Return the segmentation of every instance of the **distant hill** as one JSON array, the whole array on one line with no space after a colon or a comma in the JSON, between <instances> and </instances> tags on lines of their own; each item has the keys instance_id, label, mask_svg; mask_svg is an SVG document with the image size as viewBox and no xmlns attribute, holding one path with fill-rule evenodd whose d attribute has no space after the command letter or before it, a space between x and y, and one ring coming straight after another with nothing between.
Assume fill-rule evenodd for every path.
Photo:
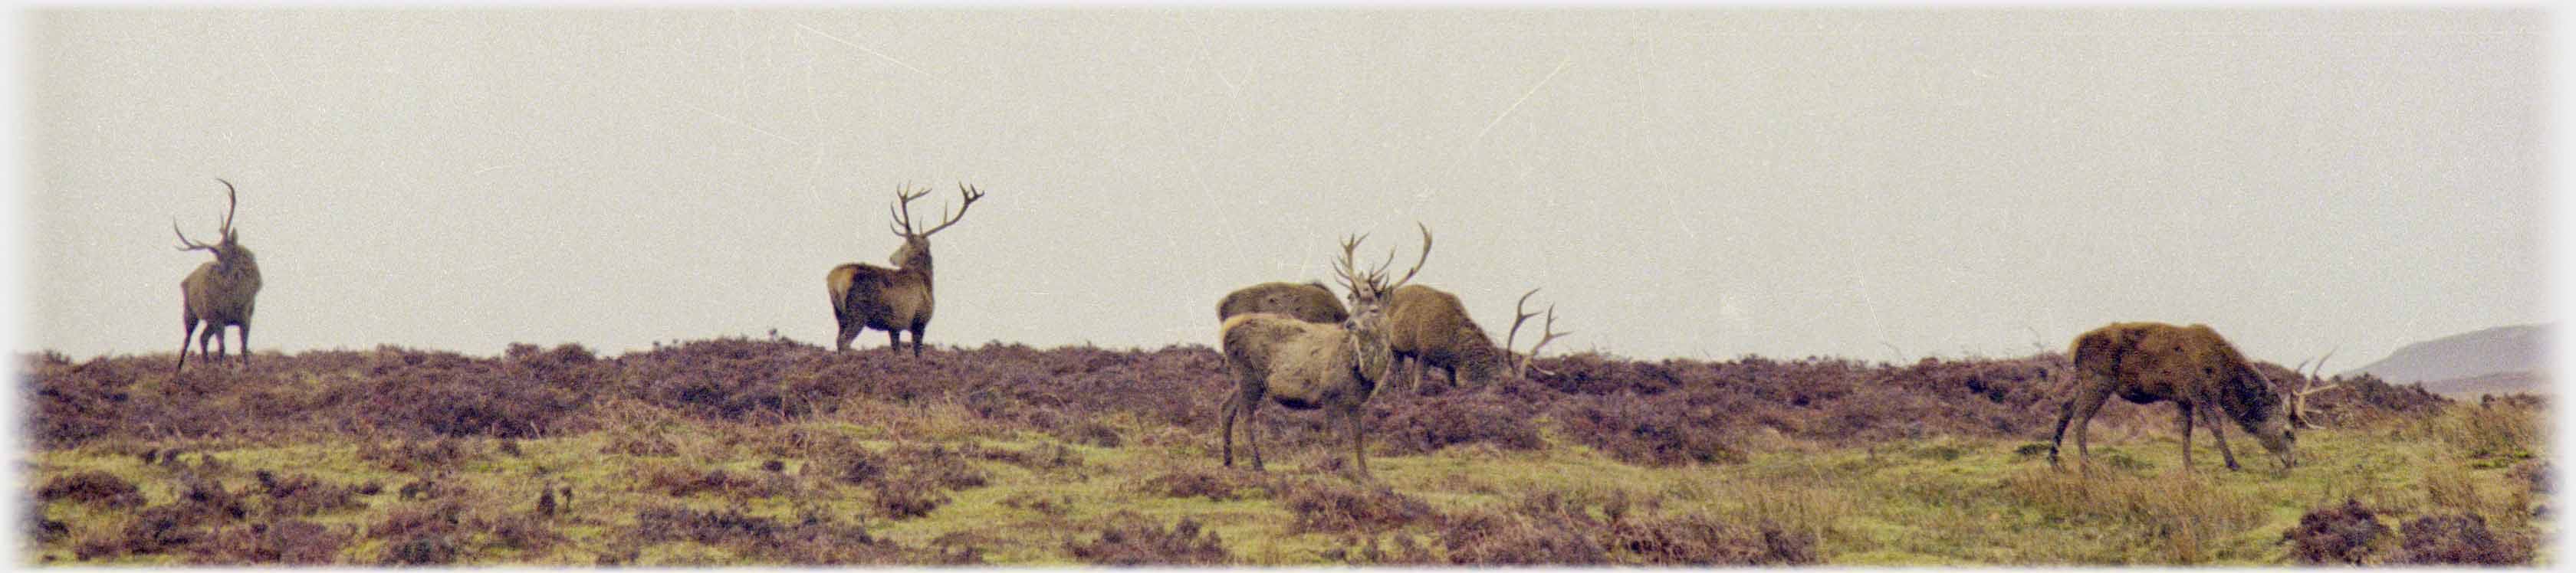
<instances>
[{"instance_id":1,"label":"distant hill","mask_svg":"<svg viewBox=\"0 0 2576 573\"><path fill-rule=\"evenodd\" d=\"M2480 330L2406 345L2385 358L2338 375L2369 373L2391 383L2423 382L2428 391L2456 396L2524 390L2539 391L2547 388L2550 347L2548 325L2517 325Z\"/></svg>"}]
</instances>

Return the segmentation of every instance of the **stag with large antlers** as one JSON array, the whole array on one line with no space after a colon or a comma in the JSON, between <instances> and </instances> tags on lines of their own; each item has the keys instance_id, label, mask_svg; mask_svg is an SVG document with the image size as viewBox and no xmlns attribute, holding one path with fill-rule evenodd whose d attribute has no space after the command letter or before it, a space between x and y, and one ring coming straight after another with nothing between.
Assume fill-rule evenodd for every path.
<instances>
[{"instance_id":1,"label":"stag with large antlers","mask_svg":"<svg viewBox=\"0 0 2576 573\"><path fill-rule=\"evenodd\" d=\"M925 230L917 230L909 213L909 203L929 193L927 187L913 192L898 187L896 205L892 207L891 230L905 242L888 258L894 269L859 263L838 265L827 274L827 286L838 325L836 350L849 350L851 340L868 329L887 331L892 349L901 350L903 331L911 332L913 356L919 357L923 343L922 339L934 307L930 236L956 223L983 194L979 189L960 183L961 203L952 217L943 206L940 223Z\"/></svg>"},{"instance_id":2,"label":"stag with large antlers","mask_svg":"<svg viewBox=\"0 0 2576 573\"><path fill-rule=\"evenodd\" d=\"M2177 405L2183 433L2183 468L2191 468L2191 433L2196 419L2207 423L2229 470L2241 469L2225 439L2224 419L2231 420L2279 459L2284 472L2295 465L2295 438L2284 410L2284 398L2241 354L2210 328L2197 324L2187 327L2144 322L2111 324L2078 336L2068 353L2076 374L2075 395L2062 406L2049 456L2052 466L2058 464L2058 449L2072 420L2079 453L2089 459L2085 429L2098 409L2113 395L2141 405L2170 399Z\"/></svg>"},{"instance_id":3,"label":"stag with large antlers","mask_svg":"<svg viewBox=\"0 0 2576 573\"><path fill-rule=\"evenodd\" d=\"M181 242L180 251L204 250L213 253L215 260L202 264L182 280L181 287L183 298L183 337L174 376L184 369L190 339L195 338L200 355L210 360L220 359L225 355L223 331L226 326L238 327L242 365L248 365L251 353L248 342L256 295L263 285L260 273L252 252L242 245L232 223L238 196L232 183L218 178L227 188L228 208L220 221L218 241L212 245L188 239L173 220L173 230ZM198 330L201 323L207 326L201 335Z\"/></svg>"},{"instance_id":4,"label":"stag with large antlers","mask_svg":"<svg viewBox=\"0 0 2576 573\"><path fill-rule=\"evenodd\" d=\"M1545 336L1526 356L1515 359L1512 341L1525 321L1540 314L1524 310L1528 298L1538 290L1526 292L1516 305L1516 318L1503 346L1497 347L1484 330L1469 317L1464 306L1456 295L1424 285L1408 285L1395 290L1388 305L1389 339L1398 365L1413 364L1412 390L1419 391L1424 371L1431 367L1443 368L1452 387L1459 383L1462 374L1469 381L1488 382L1507 371L1515 379L1526 376L1528 365L1545 343L1568 333L1553 331L1553 305L1546 312Z\"/></svg>"},{"instance_id":5,"label":"stag with large antlers","mask_svg":"<svg viewBox=\"0 0 2576 573\"><path fill-rule=\"evenodd\" d=\"M1293 410L1327 409L1345 422L1355 476L1366 480L1369 475L1365 461L1364 405L1376 388L1390 374L1393 360L1387 339L1385 301L1420 270L1432 246L1431 233L1424 226L1422 256L1404 276L1389 282L1386 271L1393 258L1371 271L1361 271L1355 260L1357 247L1365 236L1344 239L1343 256L1336 263L1336 280L1351 292L1352 317L1340 325L1317 324L1273 313L1244 314L1227 319L1221 328L1222 351L1240 381L1235 394L1226 403L1221 422L1224 465L1234 465L1233 431L1238 417L1245 423L1246 445L1255 471L1263 467L1254 420L1261 404L1269 400Z\"/></svg>"}]
</instances>

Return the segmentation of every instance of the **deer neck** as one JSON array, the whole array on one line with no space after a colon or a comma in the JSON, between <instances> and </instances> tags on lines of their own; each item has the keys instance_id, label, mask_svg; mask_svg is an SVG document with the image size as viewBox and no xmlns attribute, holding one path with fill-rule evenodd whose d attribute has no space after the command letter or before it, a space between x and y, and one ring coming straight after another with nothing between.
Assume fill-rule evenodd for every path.
<instances>
[{"instance_id":1,"label":"deer neck","mask_svg":"<svg viewBox=\"0 0 2576 573\"><path fill-rule=\"evenodd\" d=\"M1378 381L1385 380L1392 372L1393 359L1392 352L1384 333L1370 330L1349 330L1345 338L1353 357L1353 371L1366 384L1372 386Z\"/></svg>"}]
</instances>

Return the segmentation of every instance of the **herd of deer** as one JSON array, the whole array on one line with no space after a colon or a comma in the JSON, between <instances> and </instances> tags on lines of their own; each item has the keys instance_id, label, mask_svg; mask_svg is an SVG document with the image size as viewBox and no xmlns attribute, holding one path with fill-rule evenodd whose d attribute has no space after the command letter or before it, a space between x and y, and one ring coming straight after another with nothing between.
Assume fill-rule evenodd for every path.
<instances>
[{"instance_id":1,"label":"herd of deer","mask_svg":"<svg viewBox=\"0 0 2576 573\"><path fill-rule=\"evenodd\" d=\"M1295 410L1329 409L1345 423L1356 477L1367 478L1362 406L1404 361L1414 365L1411 389L1417 391L1427 368L1443 368L1451 383L1526 378L1539 348L1567 333L1555 332L1553 306L1544 311L1543 334L1525 355L1512 351L1521 326L1541 313L1523 309L1536 288L1521 296L1504 344L1498 347L1469 317L1457 296L1409 281L1420 271L1432 248L1432 234L1424 225L1421 255L1402 277L1388 280L1395 253L1375 268L1362 270L1355 257L1365 235L1345 238L1333 269L1346 297L1338 297L1323 283L1264 283L1229 292L1218 305L1222 354L1239 382L1224 406L1220 431L1224 465L1234 465L1234 424L1243 420L1252 468L1263 468L1253 418L1268 400ZM2076 374L2075 395L2061 406L2048 458L2053 466L2071 420L2078 452L2089 458L2085 427L2111 395L2139 404L2173 401L2183 426L2183 466L2191 467L2190 439L2195 421L2207 423L2229 470L2240 469L2223 435L2229 419L2280 460L2283 472L2295 465L2293 426L2310 427L2304 398L2337 385L2314 386L2314 373L2301 379L2312 386L2281 392L2210 327L2118 322L2080 335L2066 354ZM890 268L860 263L839 265L827 273L827 286L837 323L836 350L848 350L852 339L869 329L886 331L893 350L900 351L903 331L912 333L912 354L918 358L935 303L929 236L956 224L984 193L961 183L958 211L925 230L915 228L908 205L929 191L897 188L890 229L904 242L889 258ZM252 253L241 244L232 224L238 194L231 183L218 178L227 188L228 205L214 245L190 240L173 223L183 251L206 250L215 256L183 279L183 339L175 375L184 369L190 337L207 360L224 358L223 328L238 327L243 365L251 359L247 340L261 276Z\"/></svg>"}]
</instances>

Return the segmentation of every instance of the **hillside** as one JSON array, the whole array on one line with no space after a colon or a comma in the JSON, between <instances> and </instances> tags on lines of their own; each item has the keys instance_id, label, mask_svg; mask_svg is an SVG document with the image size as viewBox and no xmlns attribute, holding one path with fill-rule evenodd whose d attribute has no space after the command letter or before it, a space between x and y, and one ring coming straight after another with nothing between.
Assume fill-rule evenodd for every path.
<instances>
[{"instance_id":1,"label":"hillside","mask_svg":"<svg viewBox=\"0 0 2576 573\"><path fill-rule=\"evenodd\" d=\"M2394 383L2427 382L2428 389L2444 393L2458 393L2463 386L2435 387L2432 382L2475 379L2498 373L2540 372L2547 369L2550 351L2548 326L2543 325L2520 325L2486 329L2405 345L2387 357L2337 375L2369 374Z\"/></svg>"},{"instance_id":2,"label":"hillside","mask_svg":"<svg viewBox=\"0 0 2576 573\"><path fill-rule=\"evenodd\" d=\"M1215 444L1217 406L1230 382L1215 351L1196 345L1137 351L1004 345L934 349L917 359L876 349L842 354L788 341L718 339L602 358L578 346L516 346L498 358L402 348L260 355L250 368L212 367L170 378L169 355L23 358L36 499L31 560L88 564L506 564L698 566L748 564L1807 564L2279 563L2294 557L2281 540L2306 511L2352 496L2392 520L2474 510L2522 562L2546 523L2532 519L2533 404L2499 404L2520 416L2451 414L2469 406L2366 378L2314 399L2322 430L2299 435L2304 464L2288 477L2241 432L2233 442L2248 471L2224 473L2204 440L2198 473L2179 474L2171 407L2107 406L2092 428L2091 471L2049 470L2045 444L2066 377L2058 357L1882 364L1830 358L1642 361L1590 354L1540 359L1538 379L1460 390L1432 380L1420 393L1382 387L1367 413L1373 483L1340 478L1339 432L1322 414L1269 408L1258 419L1269 472L1220 467Z\"/></svg>"}]
</instances>

